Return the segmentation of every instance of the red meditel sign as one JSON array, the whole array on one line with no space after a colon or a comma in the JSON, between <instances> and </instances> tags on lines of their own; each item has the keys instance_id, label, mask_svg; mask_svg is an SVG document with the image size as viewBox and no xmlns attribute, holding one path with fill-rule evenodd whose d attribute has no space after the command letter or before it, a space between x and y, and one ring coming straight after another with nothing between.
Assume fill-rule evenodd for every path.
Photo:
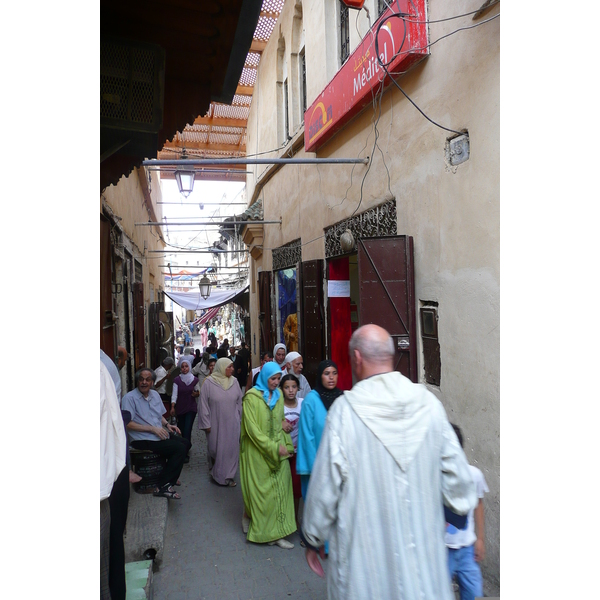
<instances>
[{"instance_id":1,"label":"red meditel sign","mask_svg":"<svg viewBox=\"0 0 600 600\"><path fill-rule=\"evenodd\" d=\"M403 13L410 14L403 19L390 16L398 12L397 2L390 2L391 8L384 12L335 76L304 114L305 134L305 151L313 152L327 141L345 124L368 104L372 103L373 97L386 74L376 58L375 36L379 23L383 21L378 36L379 55L389 72L401 74L428 55L428 40L426 20L425 0L400 0L400 7ZM389 77L384 85L390 85Z\"/></svg>"}]
</instances>

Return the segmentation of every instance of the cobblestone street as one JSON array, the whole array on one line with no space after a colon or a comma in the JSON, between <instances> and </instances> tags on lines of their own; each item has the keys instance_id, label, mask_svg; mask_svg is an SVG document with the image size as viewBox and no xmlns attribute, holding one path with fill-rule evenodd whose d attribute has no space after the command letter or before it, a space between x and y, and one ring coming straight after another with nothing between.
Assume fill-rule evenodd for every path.
<instances>
[{"instance_id":1,"label":"cobblestone street","mask_svg":"<svg viewBox=\"0 0 600 600\"><path fill-rule=\"evenodd\" d=\"M236 477L237 487L222 487L211 483L207 464L205 435L194 422L190 463L186 464L181 475L182 486L177 489L183 499L170 501L163 558L154 575L154 600L268 600L293 598L326 599L326 581L318 577L308 568L297 532L288 538L296 546L289 551L278 547L247 542L241 526L243 502L238 473Z\"/></svg>"}]
</instances>

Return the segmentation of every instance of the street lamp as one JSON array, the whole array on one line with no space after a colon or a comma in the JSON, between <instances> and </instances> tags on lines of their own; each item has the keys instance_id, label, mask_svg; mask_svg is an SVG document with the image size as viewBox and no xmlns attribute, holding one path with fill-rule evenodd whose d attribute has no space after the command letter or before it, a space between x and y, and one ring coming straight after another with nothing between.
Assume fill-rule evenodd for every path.
<instances>
[{"instance_id":1,"label":"street lamp","mask_svg":"<svg viewBox=\"0 0 600 600\"><path fill-rule=\"evenodd\" d=\"M192 166L191 168L178 168L175 172L175 179L176 179L179 191L186 199L193 190L195 176L195 172Z\"/></svg>"},{"instance_id":2,"label":"street lamp","mask_svg":"<svg viewBox=\"0 0 600 600\"><path fill-rule=\"evenodd\" d=\"M204 276L200 279L199 284L200 294L205 301L210 296L211 290L211 283L207 276Z\"/></svg>"},{"instance_id":3,"label":"street lamp","mask_svg":"<svg viewBox=\"0 0 600 600\"><path fill-rule=\"evenodd\" d=\"M189 167L181 166L177 168L174 175L178 186L179 191L186 199L193 190L195 175L194 165ZM182 153L181 158L183 160L188 158L185 149Z\"/></svg>"}]
</instances>

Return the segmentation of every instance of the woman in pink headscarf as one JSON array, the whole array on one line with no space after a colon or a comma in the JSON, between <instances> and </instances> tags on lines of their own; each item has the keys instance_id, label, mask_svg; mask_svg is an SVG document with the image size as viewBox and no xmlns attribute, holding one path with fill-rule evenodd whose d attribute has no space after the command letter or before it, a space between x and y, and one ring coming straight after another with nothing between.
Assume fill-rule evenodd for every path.
<instances>
[{"instance_id":1,"label":"woman in pink headscarf","mask_svg":"<svg viewBox=\"0 0 600 600\"><path fill-rule=\"evenodd\" d=\"M209 325L205 324L201 327L200 333L201 345L201 352L204 352L208 344L208 326Z\"/></svg>"}]
</instances>

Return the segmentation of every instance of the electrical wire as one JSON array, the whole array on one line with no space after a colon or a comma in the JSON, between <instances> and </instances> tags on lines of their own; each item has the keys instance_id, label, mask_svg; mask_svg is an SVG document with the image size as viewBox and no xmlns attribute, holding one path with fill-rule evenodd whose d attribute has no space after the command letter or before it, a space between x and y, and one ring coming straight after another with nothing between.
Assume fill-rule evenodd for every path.
<instances>
[{"instance_id":1,"label":"electrical wire","mask_svg":"<svg viewBox=\"0 0 600 600\"><path fill-rule=\"evenodd\" d=\"M475 14L481 11L481 8L462 14L440 19L432 20L413 20L416 15L406 15L411 17L411 23L419 24L423 24L438 23L452 20ZM497 0L485 7L488 9L494 6L500 2L500 0ZM385 5L388 9L392 9L391 4L384 0ZM410 1L415 13L418 13L415 6L411 0ZM397 2L399 12L401 12ZM380 15L376 18L378 18L382 15Z\"/></svg>"},{"instance_id":2,"label":"electrical wire","mask_svg":"<svg viewBox=\"0 0 600 600\"><path fill-rule=\"evenodd\" d=\"M500 16L500 12L498 14L477 24L460 28L441 37L425 47L402 52L397 52L386 64L381 60L379 51L378 40L379 31L384 24L383 19L379 24L376 31L375 37L376 59L391 81L417 110L430 122L436 126L446 131L460 135L465 132L455 130L441 125L429 117L409 96L397 82L388 69L389 65L401 54L406 54L415 50L421 50L430 47L441 40L460 31L474 28L486 23ZM395 13L389 17L399 18L403 21L404 27L404 33L402 42L399 47L402 48L406 37L407 28L406 25L405 14L401 13Z\"/></svg>"},{"instance_id":3,"label":"electrical wire","mask_svg":"<svg viewBox=\"0 0 600 600\"><path fill-rule=\"evenodd\" d=\"M427 20L423 21L411 20L412 23L423 24L438 23L452 20L475 14L481 11L481 7L479 9L463 14L436 20ZM496 0L496 1L488 5L486 9L490 8L494 6L500 2L500 0Z\"/></svg>"},{"instance_id":4,"label":"electrical wire","mask_svg":"<svg viewBox=\"0 0 600 600\"><path fill-rule=\"evenodd\" d=\"M393 75L397 76L407 72L390 72L387 67L401 54L406 54L415 50L419 50L429 48L439 41L454 34L464 30L473 28L486 23L498 17L498 14L477 24L456 29L456 30L437 39L423 48L412 49L411 51L399 52L395 54L389 62L385 64L381 61L378 46L377 37L380 29L386 21L381 21L378 26L374 38L377 60L391 81L402 93L417 110L430 122L443 130L460 135L463 131L457 131L439 124L428 116L408 95L395 80ZM384 153L378 142L379 134L378 125L381 114L381 105L384 88L385 76L381 81L378 96L379 113L373 124L374 140L373 148L371 154L371 159L363 177L361 183L359 202L349 218L355 215L362 204L364 185L367 176L371 168L375 151L377 148L381 154L388 179L388 190L392 196L391 189L391 176L386 162ZM405 17L413 17L416 15L409 15L400 11L399 1L397 0L398 12L389 16L403 19L404 31L402 42L399 48L403 47L407 35L406 21ZM478 12L478 10L442 19L422 21L415 21L411 19L411 23L434 23L447 21L467 16ZM330 208L338 207L347 199L348 193L353 185L353 179L354 165L351 172L350 184L342 201ZM301 244L303 246L326 236L323 235ZM367 145L370 132L363 148L358 155L359 157ZM358 29L358 16L355 25L360 38L360 31ZM417 13L414 3L410 0L413 10ZM368 29L372 35L372 28ZM373 85L370 90L373 92ZM389 4L385 3L390 8ZM363 40L364 36L360 39Z\"/></svg>"},{"instance_id":5,"label":"electrical wire","mask_svg":"<svg viewBox=\"0 0 600 600\"><path fill-rule=\"evenodd\" d=\"M420 47L411 48L410 50L402 51L397 52L394 56L394 58L399 57L397 56L408 54L412 52L429 49L438 42L444 39L461 31L478 27L500 17L500 13L491 17L473 25L459 28L449 33L444 35L430 43ZM424 21L420 23L428 23Z\"/></svg>"},{"instance_id":6,"label":"electrical wire","mask_svg":"<svg viewBox=\"0 0 600 600\"><path fill-rule=\"evenodd\" d=\"M362 180L361 184L359 201L356 207L350 216L349 219L354 216L362 204L364 183L373 163L375 150L378 144L377 142L379 135L378 125L381 115L381 102L384 90L383 80L380 87L378 105L379 103L379 113L374 124L374 142L369 163ZM389 171L388 169L388 188L389 186ZM385 165L385 158L384 163ZM386 169L387 171L387 164Z\"/></svg>"},{"instance_id":7,"label":"electrical wire","mask_svg":"<svg viewBox=\"0 0 600 600\"><path fill-rule=\"evenodd\" d=\"M487 23L495 19L500 17L500 13L499 13L491 17L473 25L459 28L449 33L444 35L437 39L428 46L429 48L438 42L450 36L462 31L475 28Z\"/></svg>"},{"instance_id":8,"label":"electrical wire","mask_svg":"<svg viewBox=\"0 0 600 600\"><path fill-rule=\"evenodd\" d=\"M443 126L428 117L393 78L405 73L407 71L393 72L388 69L389 65L400 55L430 48L436 43L461 31L472 29L489 22L500 16L499 14L473 25L462 27L444 35L423 47L397 52L388 63L384 64L380 58L377 37L384 21L380 22L374 36L374 41L377 61L391 81L402 93L407 99L426 119L439 128L459 135L463 133ZM391 189L391 176L385 160L385 155L378 142L379 135L378 124L381 117L381 108L385 77L379 83L379 90L374 95L374 112L379 108L377 117L374 121L372 130L367 137L365 145L359 153L359 157L367 146L370 135L374 132L374 141L369 163L361 182L360 195L358 204L348 219L355 215L362 203L364 184L372 165L375 151L377 148L381 154L388 178L388 190L392 196ZM406 23L406 17L410 18L410 23L421 24L438 23L457 19L477 13L481 9L441 19L420 21L414 20L415 15L400 12L399 0L395 0L399 11L389 17L401 18L404 25L404 32L400 49L404 44L407 32ZM342 201L330 208L338 207L347 199L348 193L353 185L353 175L356 165L353 165L350 180L350 184ZM325 234L301 243L300 248L325 237ZM280 150L279 148L250 155L248 157L266 154ZM270 248L263 246L256 246L265 250L273 250L279 248ZM364 40L364 36L360 36L357 17L356 28L360 38ZM409 0L416 14L418 12L412 0ZM391 8L390 4L384 1L387 7ZM489 6L491 7L498 3L498 0ZM373 34L372 27L367 33ZM371 90L372 94L375 87L372 84Z\"/></svg>"}]
</instances>

